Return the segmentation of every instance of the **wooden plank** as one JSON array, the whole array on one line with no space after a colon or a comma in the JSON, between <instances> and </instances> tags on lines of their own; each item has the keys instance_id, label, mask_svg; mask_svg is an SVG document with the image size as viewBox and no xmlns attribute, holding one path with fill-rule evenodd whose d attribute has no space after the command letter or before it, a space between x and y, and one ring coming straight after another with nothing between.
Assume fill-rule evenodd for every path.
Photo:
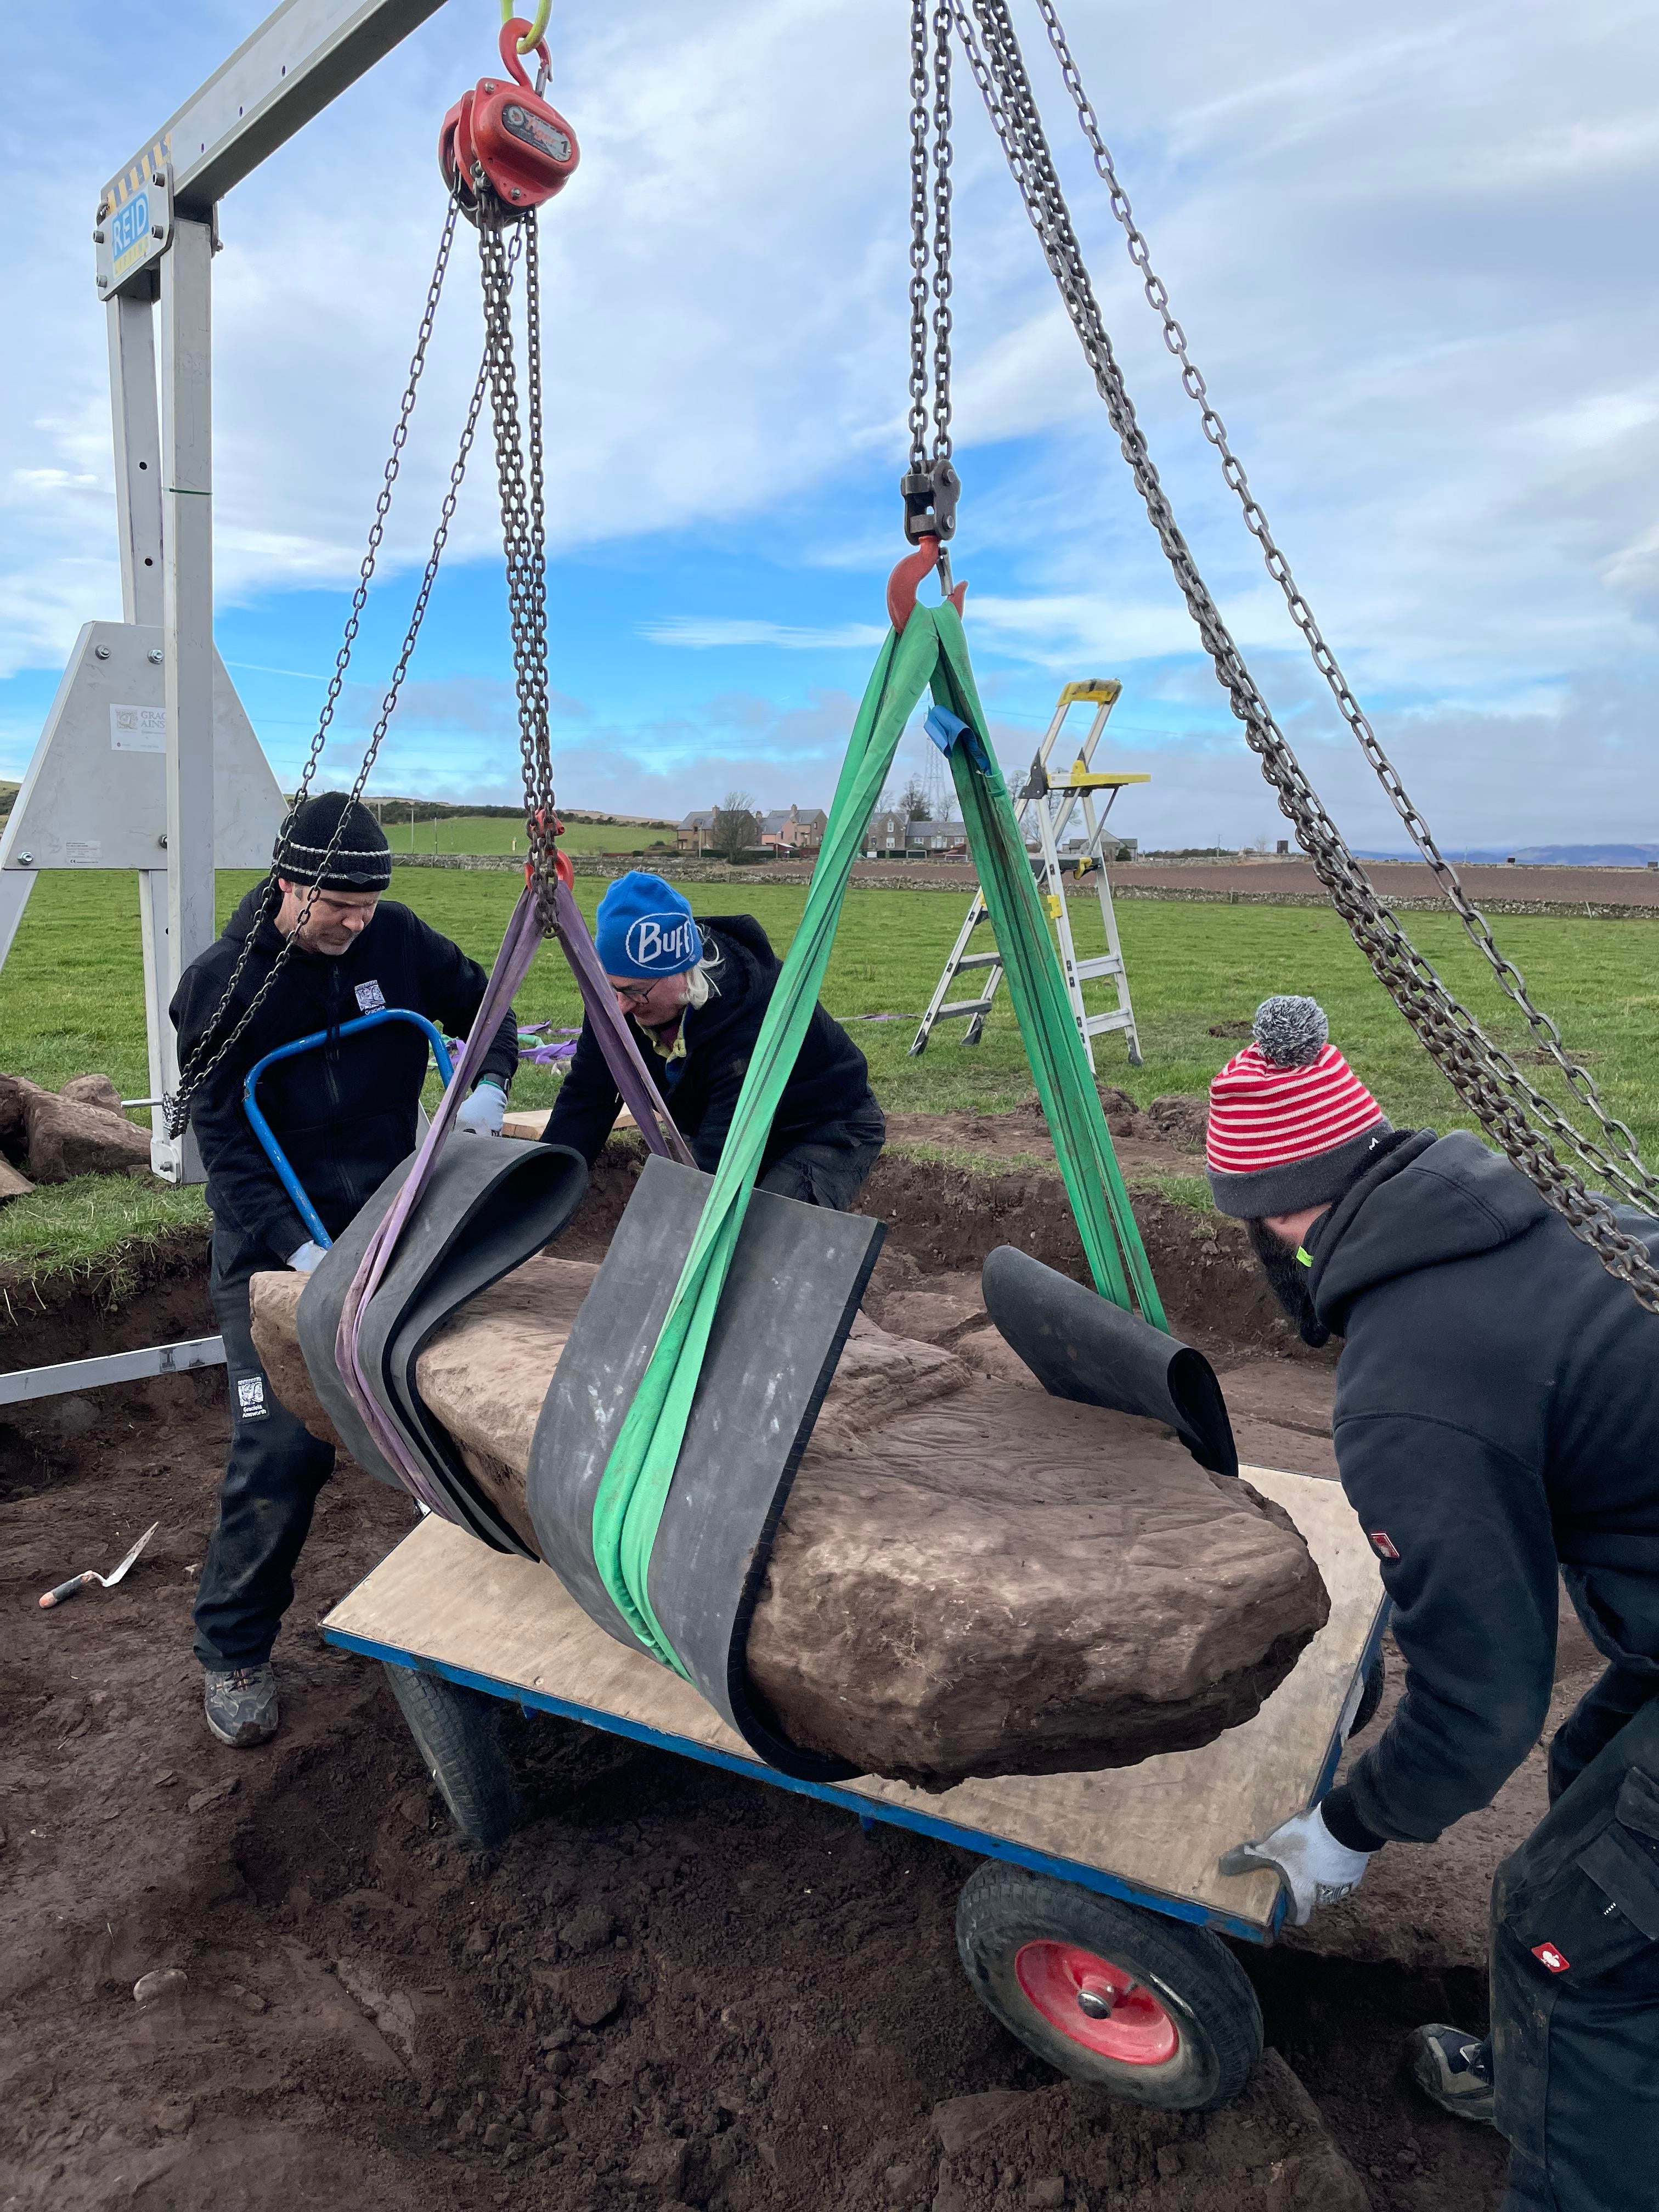
<instances>
[{"instance_id":1,"label":"wooden plank","mask_svg":"<svg viewBox=\"0 0 1659 2212\"><path fill-rule=\"evenodd\" d=\"M1267 1872L1224 1878L1215 1869L1222 1853L1305 1808L1317 1788L1383 1600L1376 1564L1339 1486L1316 1478L1249 1468L1245 1478L1291 1513L1316 1559L1332 1595L1331 1619L1257 1717L1206 1747L1107 1772L969 1781L936 1796L878 1778L846 1784L847 1791L1103 1871L1146 1893L1206 1907L1264 1931L1271 1923L1279 1882ZM692 1687L598 1629L541 1564L495 1554L450 1523L427 1519L328 1616L324 1630L485 1676L507 1688L554 1696L609 1717L763 1768Z\"/></svg>"},{"instance_id":2,"label":"wooden plank","mask_svg":"<svg viewBox=\"0 0 1659 2212\"><path fill-rule=\"evenodd\" d=\"M553 1108L550 1107L508 1110L504 1118L501 1134L520 1139L533 1140L540 1137L550 1117ZM614 1127L620 1129L635 1128L638 1125L629 1109L624 1106L620 1109Z\"/></svg>"}]
</instances>

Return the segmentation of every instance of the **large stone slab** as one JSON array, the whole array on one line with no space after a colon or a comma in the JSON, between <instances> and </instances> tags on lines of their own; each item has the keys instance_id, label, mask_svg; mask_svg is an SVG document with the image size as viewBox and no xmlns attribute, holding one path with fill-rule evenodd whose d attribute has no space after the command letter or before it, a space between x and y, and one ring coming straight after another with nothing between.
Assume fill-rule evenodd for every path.
<instances>
[{"instance_id":1,"label":"large stone slab","mask_svg":"<svg viewBox=\"0 0 1659 2212\"><path fill-rule=\"evenodd\" d=\"M21 1097L22 1139L29 1176L37 1183L59 1183L81 1175L120 1173L135 1169L149 1170L151 1136L118 1111L41 1091L31 1091Z\"/></svg>"},{"instance_id":2,"label":"large stone slab","mask_svg":"<svg viewBox=\"0 0 1659 2212\"><path fill-rule=\"evenodd\" d=\"M751 1679L808 1749L857 1741L872 1771L929 1787L946 1778L1094 1769L1198 1747L1255 1713L1328 1612L1322 1581L1285 1514L1241 1482L1200 1470L1179 1443L1150 1422L986 1379L887 1423L854 1454L808 1448L771 1555L769 1589L757 1609L747 1647Z\"/></svg>"},{"instance_id":3,"label":"large stone slab","mask_svg":"<svg viewBox=\"0 0 1659 2212\"><path fill-rule=\"evenodd\" d=\"M750 1683L792 1741L875 1772L939 1789L974 1775L1093 1770L1200 1745L1254 1714L1325 1619L1329 1605L1316 1567L1284 1512L1240 1483L1204 1473L1169 1432L1132 1417L1054 1399L1006 1374L978 1375L949 1349L887 1333L860 1316L846 1346L781 1519L746 1644ZM471 1472L515 1528L533 1542L524 1490L530 1437L594 1267L542 1255L484 1293L432 1341L416 1367L422 1399L454 1438ZM301 1279L283 1273L253 1279L254 1338L276 1395L319 1433L325 1427L298 1350L294 1318Z\"/></svg>"}]
</instances>

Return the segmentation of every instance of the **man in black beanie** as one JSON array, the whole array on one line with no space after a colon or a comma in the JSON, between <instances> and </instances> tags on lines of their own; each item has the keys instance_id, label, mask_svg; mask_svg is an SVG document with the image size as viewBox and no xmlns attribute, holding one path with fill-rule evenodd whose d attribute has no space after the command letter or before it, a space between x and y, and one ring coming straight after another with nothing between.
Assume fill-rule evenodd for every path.
<instances>
[{"instance_id":1,"label":"man in black beanie","mask_svg":"<svg viewBox=\"0 0 1659 2212\"><path fill-rule=\"evenodd\" d=\"M414 1024L392 1021L343 1039L342 1025L384 1007L419 1012L453 1035L469 1030L488 986L484 970L405 907L382 898L391 881L391 854L380 825L362 804L332 793L301 804L274 853L274 876L246 896L219 939L185 971L171 1006L182 1066L230 1033L286 950L287 957L246 1030L203 1079L191 1105L213 1220L211 1297L227 1350L233 1443L195 1603L196 1652L205 1670L205 1715L214 1735L237 1748L266 1742L280 1718L270 1651L293 1591L292 1573L335 1456L274 1397L251 1339L248 1283L253 1273L287 1266L308 1273L324 1255L252 1131L241 1097L247 1071L276 1048L322 1032L318 1048L276 1064L259 1079L258 1104L331 1238L337 1237L386 1176L415 1149L428 1043ZM458 1115L463 1130L499 1134L517 1055L515 1018L509 1010L491 1044L478 1084ZM228 1003L226 988L243 952L249 955Z\"/></svg>"}]
</instances>

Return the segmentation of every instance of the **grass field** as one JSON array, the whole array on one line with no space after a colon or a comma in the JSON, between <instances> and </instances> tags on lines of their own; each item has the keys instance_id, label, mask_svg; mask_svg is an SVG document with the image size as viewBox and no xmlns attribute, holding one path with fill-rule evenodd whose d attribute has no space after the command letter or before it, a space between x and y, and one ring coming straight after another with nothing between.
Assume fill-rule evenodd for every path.
<instances>
[{"instance_id":1,"label":"grass field","mask_svg":"<svg viewBox=\"0 0 1659 2212\"><path fill-rule=\"evenodd\" d=\"M1146 1065L1130 1071L1120 1037L1097 1042L1097 1073L1146 1101L1165 1091L1199 1093L1237 1043L1210 1035L1212 1024L1246 1019L1261 997L1278 990L1313 993L1328 1009L1334 1036L1397 1125L1471 1126L1453 1093L1413 1037L1334 915L1315 908L1123 901L1118 914ZM856 887L849 892L823 998L866 1052L878 1097L893 1111L996 1110L1013 1103L1031 1088L1012 1009L1005 993L978 1048L961 1048L958 1025L939 1029L921 1060L907 1056L914 1030L960 924L963 902L949 893ZM41 878L0 981L0 1067L53 1086L83 1071L107 1072L127 1097L148 1088L136 884L116 874L53 872ZM1502 922L1498 938L1652 1159L1659 1149L1659 925L1519 916ZM512 907L512 876L407 870L397 873L392 892L488 966ZM0 1260L36 1267L59 1250L84 1261L122 1235L117 1210L46 1192L0 1211ZM1514 1048L1524 1043L1522 1026L1455 924L1437 915L1412 915L1413 935L1495 1036ZM693 900L698 911L714 914L730 898L761 921L782 951L803 911L805 885L710 886ZM561 954L544 949L518 1003L521 1020L578 1021L579 1000ZM157 1227L199 1217L196 1194L160 1193L150 1207ZM556 1090L556 1075L527 1067L514 1085L515 1104L546 1103ZM225 915L256 878L226 873L219 881ZM604 884L581 879L576 891L590 920ZM1087 937L1093 908L1078 908L1079 951L1101 949ZM143 1207L131 1201L132 1235L149 1234ZM850 1017L887 1012L902 1019L851 1023ZM1559 1099L1562 1087L1539 1070L1543 1088Z\"/></svg>"},{"instance_id":2,"label":"grass field","mask_svg":"<svg viewBox=\"0 0 1659 2212\"><path fill-rule=\"evenodd\" d=\"M390 817L382 823L392 852L477 854L521 853L526 850L524 824L508 818L465 816L453 818L400 823ZM573 821L566 823L560 842L573 854L642 854L655 843L674 847L674 829L667 823L599 823Z\"/></svg>"}]
</instances>

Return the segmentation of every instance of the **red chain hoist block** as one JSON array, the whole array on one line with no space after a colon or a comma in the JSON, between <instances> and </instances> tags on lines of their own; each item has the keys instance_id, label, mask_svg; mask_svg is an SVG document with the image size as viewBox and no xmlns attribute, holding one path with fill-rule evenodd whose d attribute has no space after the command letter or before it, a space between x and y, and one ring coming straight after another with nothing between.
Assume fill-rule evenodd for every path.
<instances>
[{"instance_id":1,"label":"red chain hoist block","mask_svg":"<svg viewBox=\"0 0 1659 2212\"><path fill-rule=\"evenodd\" d=\"M512 81L485 76L447 113L440 133L439 160L445 180L471 219L507 221L545 202L561 191L577 166L580 150L568 122L533 89L518 52L518 40L530 33L530 23L517 16L502 27L499 51ZM535 49L545 71L549 58L544 40ZM500 211L491 209L486 193L493 193Z\"/></svg>"}]
</instances>

